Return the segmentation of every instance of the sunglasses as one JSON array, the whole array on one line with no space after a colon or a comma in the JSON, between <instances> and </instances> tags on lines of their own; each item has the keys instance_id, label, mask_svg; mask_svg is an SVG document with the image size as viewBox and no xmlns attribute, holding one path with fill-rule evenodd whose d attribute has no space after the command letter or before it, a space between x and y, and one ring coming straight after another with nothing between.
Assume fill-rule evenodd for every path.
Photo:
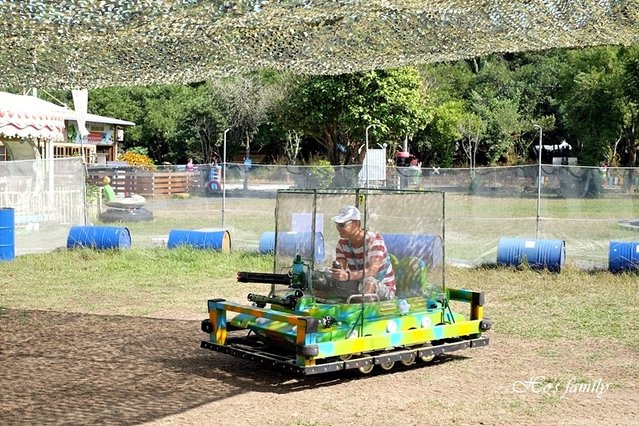
<instances>
[{"instance_id":1,"label":"sunglasses","mask_svg":"<svg viewBox=\"0 0 639 426\"><path fill-rule=\"evenodd\" d=\"M353 222L351 221L346 221L348 222L340 223L336 223L337 228L344 228L348 226Z\"/></svg>"}]
</instances>

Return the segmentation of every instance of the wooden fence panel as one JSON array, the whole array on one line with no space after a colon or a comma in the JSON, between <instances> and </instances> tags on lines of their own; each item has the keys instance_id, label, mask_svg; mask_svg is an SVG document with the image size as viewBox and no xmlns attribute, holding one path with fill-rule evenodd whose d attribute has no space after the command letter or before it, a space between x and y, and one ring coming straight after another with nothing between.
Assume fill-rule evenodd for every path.
<instances>
[{"instance_id":1,"label":"wooden fence panel","mask_svg":"<svg viewBox=\"0 0 639 426\"><path fill-rule=\"evenodd\" d=\"M104 176L109 176L111 179L111 185L114 189L116 193L124 193L128 192L142 195L147 197L168 196L179 193L187 193L198 192L204 185L200 172L176 171L153 171L130 168L108 169L110 168L93 168L88 171L88 182L94 185L101 186Z\"/></svg>"}]
</instances>

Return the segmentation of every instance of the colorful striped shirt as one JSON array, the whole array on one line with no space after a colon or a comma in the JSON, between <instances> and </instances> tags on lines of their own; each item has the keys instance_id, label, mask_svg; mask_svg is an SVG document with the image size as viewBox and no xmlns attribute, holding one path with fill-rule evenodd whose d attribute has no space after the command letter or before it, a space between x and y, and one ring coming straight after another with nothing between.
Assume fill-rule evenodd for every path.
<instances>
[{"instance_id":1,"label":"colorful striped shirt","mask_svg":"<svg viewBox=\"0 0 639 426\"><path fill-rule=\"evenodd\" d=\"M388 252L383 238L380 234L368 231L366 234L366 242L362 247L354 248L349 240L344 238L339 238L336 248L336 260L341 263L344 260L350 271L359 271L364 269L364 248L368 247L366 255L366 271L370 268L372 264L379 263L382 265L374 276L378 281L384 284L394 293L396 288L395 283L395 277ZM367 271L366 276L370 276Z\"/></svg>"}]
</instances>

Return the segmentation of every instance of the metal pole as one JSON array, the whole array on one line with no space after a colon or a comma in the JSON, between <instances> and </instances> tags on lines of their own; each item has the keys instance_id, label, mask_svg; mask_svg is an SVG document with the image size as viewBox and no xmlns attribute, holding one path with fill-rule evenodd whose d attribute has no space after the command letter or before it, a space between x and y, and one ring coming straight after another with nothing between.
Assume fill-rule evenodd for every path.
<instances>
[{"instance_id":1,"label":"metal pole","mask_svg":"<svg viewBox=\"0 0 639 426\"><path fill-rule=\"evenodd\" d=\"M227 128L224 132L223 137L223 177L222 181L223 189L222 214L222 229L225 230L225 205L226 183L226 163L227 153L226 149L227 143L227 133L231 128Z\"/></svg>"},{"instance_id":2,"label":"metal pole","mask_svg":"<svg viewBox=\"0 0 639 426\"><path fill-rule=\"evenodd\" d=\"M365 135L366 133L365 140L365 146L366 150L365 157L366 168L365 172L366 186L367 190L369 187L369 163L370 159L367 158L369 146L369 141L368 132L371 127L375 127L372 125L370 125L366 127Z\"/></svg>"},{"instance_id":3,"label":"metal pole","mask_svg":"<svg viewBox=\"0 0 639 426\"><path fill-rule=\"evenodd\" d=\"M534 127L539 129L539 135L538 158L538 175L537 202L536 223L536 227L535 238L538 239L539 237L540 211L541 186L542 184L542 171L541 167L542 161L542 140L543 130L540 125L535 124Z\"/></svg>"}]
</instances>

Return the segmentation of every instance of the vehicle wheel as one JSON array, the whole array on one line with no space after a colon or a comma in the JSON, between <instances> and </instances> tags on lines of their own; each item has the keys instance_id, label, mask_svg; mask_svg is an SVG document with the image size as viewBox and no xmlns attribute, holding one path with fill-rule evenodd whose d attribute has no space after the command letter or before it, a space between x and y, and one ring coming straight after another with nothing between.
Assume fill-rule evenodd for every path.
<instances>
[{"instance_id":1,"label":"vehicle wheel","mask_svg":"<svg viewBox=\"0 0 639 426\"><path fill-rule=\"evenodd\" d=\"M427 363L432 361L435 359L436 355L427 355L429 356L424 356L420 357L421 361ZM432 343L428 342L424 344L423 343L422 347L432 347Z\"/></svg>"},{"instance_id":2,"label":"vehicle wheel","mask_svg":"<svg viewBox=\"0 0 639 426\"><path fill-rule=\"evenodd\" d=\"M380 368L386 371L390 370L394 367L395 363L395 361L386 361L388 362L383 362L379 363ZM387 353L392 352L392 348L388 348L388 349L380 354L381 355L383 355L385 353Z\"/></svg>"},{"instance_id":3,"label":"vehicle wheel","mask_svg":"<svg viewBox=\"0 0 639 426\"><path fill-rule=\"evenodd\" d=\"M213 330L212 323L211 325L210 319L205 319L201 321L201 330L206 333L210 334Z\"/></svg>"},{"instance_id":4,"label":"vehicle wheel","mask_svg":"<svg viewBox=\"0 0 639 426\"><path fill-rule=\"evenodd\" d=\"M362 374L367 374L371 373L374 367L374 364L371 363L370 365L366 365L358 368L359 372Z\"/></svg>"},{"instance_id":5,"label":"vehicle wheel","mask_svg":"<svg viewBox=\"0 0 639 426\"><path fill-rule=\"evenodd\" d=\"M387 362L384 362L379 364L380 368L381 368L386 371L390 370L394 367L395 363L395 361L391 361Z\"/></svg>"},{"instance_id":6,"label":"vehicle wheel","mask_svg":"<svg viewBox=\"0 0 639 426\"><path fill-rule=\"evenodd\" d=\"M405 366L409 366L415 363L417 355L414 351L413 353L410 354L410 357L400 360L401 364L402 364Z\"/></svg>"},{"instance_id":7,"label":"vehicle wheel","mask_svg":"<svg viewBox=\"0 0 639 426\"><path fill-rule=\"evenodd\" d=\"M344 361L350 360L353 356L353 354L348 354L339 356L340 361L341 360Z\"/></svg>"}]
</instances>

